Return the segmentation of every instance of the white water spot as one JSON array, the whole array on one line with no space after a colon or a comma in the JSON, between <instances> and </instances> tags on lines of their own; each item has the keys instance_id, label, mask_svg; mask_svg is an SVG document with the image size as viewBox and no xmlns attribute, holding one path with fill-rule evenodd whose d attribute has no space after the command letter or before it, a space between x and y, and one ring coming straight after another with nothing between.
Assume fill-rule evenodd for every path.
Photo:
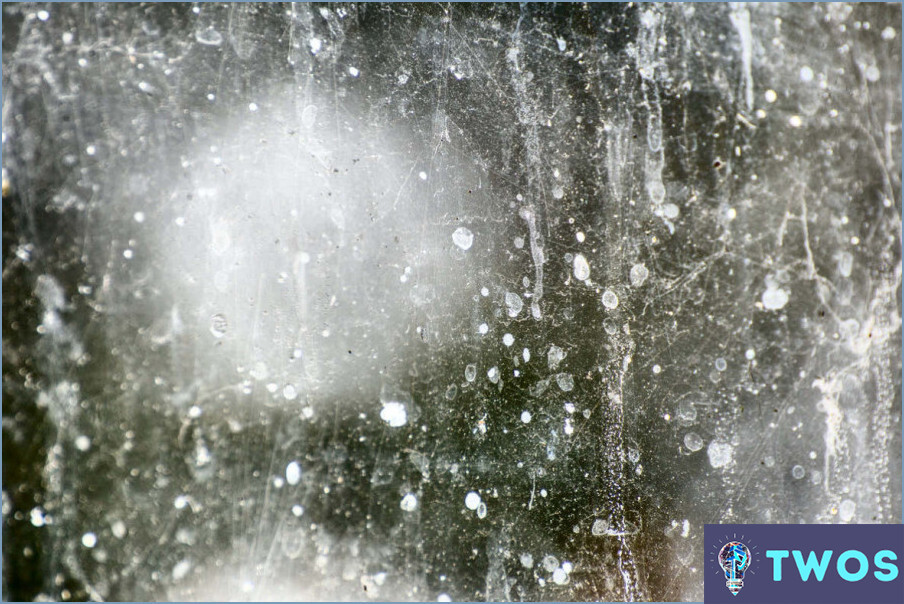
<instances>
[{"instance_id":1,"label":"white water spot","mask_svg":"<svg viewBox=\"0 0 904 604\"><path fill-rule=\"evenodd\" d=\"M707 452L711 466L715 468L725 467L730 464L733 460L734 449L730 444L713 440L707 448Z\"/></svg>"},{"instance_id":2,"label":"white water spot","mask_svg":"<svg viewBox=\"0 0 904 604\"><path fill-rule=\"evenodd\" d=\"M559 567L559 563L558 559L554 556L550 555L545 555L541 562L542 567L548 572L552 572Z\"/></svg>"},{"instance_id":3,"label":"white water spot","mask_svg":"<svg viewBox=\"0 0 904 604\"><path fill-rule=\"evenodd\" d=\"M95 547L97 543L97 536L92 532L88 532L83 534L81 538L81 542L83 546L90 549Z\"/></svg>"},{"instance_id":4,"label":"white water spot","mask_svg":"<svg viewBox=\"0 0 904 604\"><path fill-rule=\"evenodd\" d=\"M721 357L719 357L715 360L714 365L717 370L721 372L725 371L727 368L727 363L725 359Z\"/></svg>"},{"instance_id":5,"label":"white water spot","mask_svg":"<svg viewBox=\"0 0 904 604\"><path fill-rule=\"evenodd\" d=\"M604 307L610 310L617 308L619 302L618 297L612 290L606 290L603 294L601 300Z\"/></svg>"},{"instance_id":6,"label":"white water spot","mask_svg":"<svg viewBox=\"0 0 904 604\"><path fill-rule=\"evenodd\" d=\"M523 424L529 424L532 418L532 414L529 411L525 410L521 412L520 418Z\"/></svg>"},{"instance_id":7,"label":"white water spot","mask_svg":"<svg viewBox=\"0 0 904 604\"><path fill-rule=\"evenodd\" d=\"M404 404L396 401L388 401L383 403L383 406L380 412L380 418L391 427L401 427L407 423L407 412Z\"/></svg>"},{"instance_id":8,"label":"white water spot","mask_svg":"<svg viewBox=\"0 0 904 604\"><path fill-rule=\"evenodd\" d=\"M870 65L865 69L864 74L865 77L868 81L873 83L878 82L881 76L881 73L879 69L876 65Z\"/></svg>"},{"instance_id":9,"label":"white water spot","mask_svg":"<svg viewBox=\"0 0 904 604\"><path fill-rule=\"evenodd\" d=\"M574 383L573 376L568 373L560 373L556 375L556 380L559 387L563 392L570 392L574 387Z\"/></svg>"},{"instance_id":10,"label":"white water spot","mask_svg":"<svg viewBox=\"0 0 904 604\"><path fill-rule=\"evenodd\" d=\"M360 75L360 71L355 67L351 65L348 69L348 73L353 77L357 77Z\"/></svg>"},{"instance_id":11,"label":"white water spot","mask_svg":"<svg viewBox=\"0 0 904 604\"><path fill-rule=\"evenodd\" d=\"M467 228L462 226L457 228L452 235L452 240L456 246L463 250L467 250L472 247L474 239L473 233Z\"/></svg>"},{"instance_id":12,"label":"white water spot","mask_svg":"<svg viewBox=\"0 0 904 604\"><path fill-rule=\"evenodd\" d=\"M50 16L49 12L45 10L39 10L36 15L37 15L37 18L43 22L49 20Z\"/></svg>"},{"instance_id":13,"label":"white water spot","mask_svg":"<svg viewBox=\"0 0 904 604\"><path fill-rule=\"evenodd\" d=\"M207 28L202 30L198 30L195 34L195 38L197 42L203 45L216 47L221 45L223 41L223 37L222 34L212 27Z\"/></svg>"},{"instance_id":14,"label":"white water spot","mask_svg":"<svg viewBox=\"0 0 904 604\"><path fill-rule=\"evenodd\" d=\"M793 128L800 128L803 124L802 119L798 114L790 116L788 121L789 125Z\"/></svg>"},{"instance_id":15,"label":"white water spot","mask_svg":"<svg viewBox=\"0 0 904 604\"><path fill-rule=\"evenodd\" d=\"M36 507L31 510L29 515L31 524L35 527L39 528L45 526L45 519L43 509Z\"/></svg>"},{"instance_id":16,"label":"white water spot","mask_svg":"<svg viewBox=\"0 0 904 604\"><path fill-rule=\"evenodd\" d=\"M838 510L840 519L844 522L850 522L854 517L856 510L856 503L850 499L846 499L841 502Z\"/></svg>"},{"instance_id":17,"label":"white water spot","mask_svg":"<svg viewBox=\"0 0 904 604\"><path fill-rule=\"evenodd\" d=\"M518 249L523 249L525 242L524 238L523 238L519 236L514 238L513 243L517 250Z\"/></svg>"},{"instance_id":18,"label":"white water spot","mask_svg":"<svg viewBox=\"0 0 904 604\"><path fill-rule=\"evenodd\" d=\"M219 313L212 316L210 320L210 333L216 338L221 338L225 335L228 328L228 323L224 315Z\"/></svg>"},{"instance_id":19,"label":"white water spot","mask_svg":"<svg viewBox=\"0 0 904 604\"><path fill-rule=\"evenodd\" d=\"M120 520L117 520L112 523L111 528L112 533L117 539L121 539L125 537L127 533L127 528L124 522Z\"/></svg>"},{"instance_id":20,"label":"white water spot","mask_svg":"<svg viewBox=\"0 0 904 604\"><path fill-rule=\"evenodd\" d=\"M524 348L522 352L522 357L525 363L529 362L531 357L531 354L529 349L528 348Z\"/></svg>"},{"instance_id":21,"label":"white water spot","mask_svg":"<svg viewBox=\"0 0 904 604\"><path fill-rule=\"evenodd\" d=\"M597 536L602 536L606 534L609 528L609 524L608 520L604 519L595 519L591 527L591 531L592 535Z\"/></svg>"},{"instance_id":22,"label":"white water spot","mask_svg":"<svg viewBox=\"0 0 904 604\"><path fill-rule=\"evenodd\" d=\"M192 563L187 559L183 559L176 564L173 568L172 572L172 576L175 581L178 581L182 579L188 574L192 567Z\"/></svg>"},{"instance_id":23,"label":"white water spot","mask_svg":"<svg viewBox=\"0 0 904 604\"><path fill-rule=\"evenodd\" d=\"M477 373L477 369L474 364L470 364L466 366L464 374L467 382L474 382L476 378Z\"/></svg>"},{"instance_id":24,"label":"white water spot","mask_svg":"<svg viewBox=\"0 0 904 604\"><path fill-rule=\"evenodd\" d=\"M662 212L664 217L670 220L674 220L678 217L680 213L680 208L675 204L669 203L662 206Z\"/></svg>"},{"instance_id":25,"label":"white water spot","mask_svg":"<svg viewBox=\"0 0 904 604\"><path fill-rule=\"evenodd\" d=\"M286 467L285 472L286 482L291 486L297 485L300 481L302 473L301 467L297 461L291 461Z\"/></svg>"},{"instance_id":26,"label":"white water spot","mask_svg":"<svg viewBox=\"0 0 904 604\"><path fill-rule=\"evenodd\" d=\"M745 4L732 4L732 9L729 15L730 20L738 34L741 44L741 58L745 95L745 102L747 111L752 111L754 98L753 83L753 39L750 14Z\"/></svg>"},{"instance_id":27,"label":"white water spot","mask_svg":"<svg viewBox=\"0 0 904 604\"><path fill-rule=\"evenodd\" d=\"M505 301L508 316L514 318L520 313L523 308L523 302L521 298L518 294L511 292L507 292L505 295Z\"/></svg>"},{"instance_id":28,"label":"white water spot","mask_svg":"<svg viewBox=\"0 0 904 604\"><path fill-rule=\"evenodd\" d=\"M559 585L565 585L568 581L568 574L561 568L557 568L553 571L552 576L553 582Z\"/></svg>"},{"instance_id":29,"label":"white water spot","mask_svg":"<svg viewBox=\"0 0 904 604\"><path fill-rule=\"evenodd\" d=\"M895 39L897 32L892 26L885 27L881 33L882 40L891 40Z\"/></svg>"},{"instance_id":30,"label":"white water spot","mask_svg":"<svg viewBox=\"0 0 904 604\"><path fill-rule=\"evenodd\" d=\"M90 438L85 435L78 435L75 440L75 445L78 450L84 452L89 450L91 446L91 442Z\"/></svg>"},{"instance_id":31,"label":"white water spot","mask_svg":"<svg viewBox=\"0 0 904 604\"><path fill-rule=\"evenodd\" d=\"M576 240L581 243L583 243L584 242L586 237L584 232L580 231L579 230L576 234Z\"/></svg>"},{"instance_id":32,"label":"white water spot","mask_svg":"<svg viewBox=\"0 0 904 604\"><path fill-rule=\"evenodd\" d=\"M762 295L761 300L764 307L768 310L778 310L784 307L789 300L789 295L784 289L775 287L776 288L768 288Z\"/></svg>"},{"instance_id":33,"label":"white water spot","mask_svg":"<svg viewBox=\"0 0 904 604\"><path fill-rule=\"evenodd\" d=\"M752 348L750 348L745 351L745 358L748 360L752 360L755 358L756 354L755 350Z\"/></svg>"},{"instance_id":34,"label":"white water spot","mask_svg":"<svg viewBox=\"0 0 904 604\"><path fill-rule=\"evenodd\" d=\"M478 326L478 333L482 335L486 335L488 332L489 328L487 324L483 323Z\"/></svg>"},{"instance_id":35,"label":"white water spot","mask_svg":"<svg viewBox=\"0 0 904 604\"><path fill-rule=\"evenodd\" d=\"M507 334L504 334L502 340L503 344L507 347L511 347L513 344L515 340L513 335L509 333L505 333Z\"/></svg>"},{"instance_id":36,"label":"white water spot","mask_svg":"<svg viewBox=\"0 0 904 604\"><path fill-rule=\"evenodd\" d=\"M688 519L684 519L682 525L682 530L681 535L683 538L687 538L689 536L690 532L690 523Z\"/></svg>"},{"instance_id":37,"label":"white water spot","mask_svg":"<svg viewBox=\"0 0 904 604\"><path fill-rule=\"evenodd\" d=\"M312 54L315 55L322 49L322 40L316 37L309 39L309 47Z\"/></svg>"},{"instance_id":38,"label":"white water spot","mask_svg":"<svg viewBox=\"0 0 904 604\"><path fill-rule=\"evenodd\" d=\"M803 66L799 72L799 77L801 81L807 83L811 82L814 78L814 73L812 69L808 66Z\"/></svg>"},{"instance_id":39,"label":"white water spot","mask_svg":"<svg viewBox=\"0 0 904 604\"><path fill-rule=\"evenodd\" d=\"M407 493L402 499L400 503L400 507L403 511L407 512L411 512L415 510L417 506L417 497L412 493Z\"/></svg>"},{"instance_id":40,"label":"white water spot","mask_svg":"<svg viewBox=\"0 0 904 604\"><path fill-rule=\"evenodd\" d=\"M146 217L144 213L140 211L136 211L133 215L133 220L137 223L142 223L144 222Z\"/></svg>"},{"instance_id":41,"label":"white water spot","mask_svg":"<svg viewBox=\"0 0 904 604\"><path fill-rule=\"evenodd\" d=\"M498 367L494 366L487 371L487 376L490 381L494 384L498 384L500 377L500 373Z\"/></svg>"},{"instance_id":42,"label":"white water spot","mask_svg":"<svg viewBox=\"0 0 904 604\"><path fill-rule=\"evenodd\" d=\"M568 354L561 348L555 345L551 345L547 355L548 368L551 370L555 370Z\"/></svg>"},{"instance_id":43,"label":"white water spot","mask_svg":"<svg viewBox=\"0 0 904 604\"><path fill-rule=\"evenodd\" d=\"M467 509L474 511L476 511L481 502L481 498L479 494L475 491L471 491L466 494L464 502Z\"/></svg>"},{"instance_id":44,"label":"white water spot","mask_svg":"<svg viewBox=\"0 0 904 604\"><path fill-rule=\"evenodd\" d=\"M529 569L533 567L534 560L532 554L528 553L523 553L519 556L519 560L523 568Z\"/></svg>"},{"instance_id":45,"label":"white water spot","mask_svg":"<svg viewBox=\"0 0 904 604\"><path fill-rule=\"evenodd\" d=\"M443 592L444 593L440 593L437 597L437 602L452 602L451 596L447 593Z\"/></svg>"},{"instance_id":46,"label":"white water spot","mask_svg":"<svg viewBox=\"0 0 904 604\"><path fill-rule=\"evenodd\" d=\"M573 271L575 278L581 281L584 281L588 279L590 275L590 267L588 262L582 254L578 254L574 256L573 265Z\"/></svg>"},{"instance_id":47,"label":"white water spot","mask_svg":"<svg viewBox=\"0 0 904 604\"><path fill-rule=\"evenodd\" d=\"M478 506L476 512L477 517L481 519L485 518L487 515L487 507L485 503L481 501Z\"/></svg>"},{"instance_id":48,"label":"white water spot","mask_svg":"<svg viewBox=\"0 0 904 604\"><path fill-rule=\"evenodd\" d=\"M632 266L629 273L630 282L633 287L641 287L647 279L649 275L649 271L645 265L641 263L637 263Z\"/></svg>"},{"instance_id":49,"label":"white water spot","mask_svg":"<svg viewBox=\"0 0 904 604\"><path fill-rule=\"evenodd\" d=\"M703 448L704 443L702 438L697 434L693 432L688 432L684 437L684 442L685 446L689 451L694 452L698 451Z\"/></svg>"},{"instance_id":50,"label":"white water spot","mask_svg":"<svg viewBox=\"0 0 904 604\"><path fill-rule=\"evenodd\" d=\"M853 257L851 253L844 251L838 256L838 269L840 274L844 277L850 277L853 265Z\"/></svg>"},{"instance_id":51,"label":"white water spot","mask_svg":"<svg viewBox=\"0 0 904 604\"><path fill-rule=\"evenodd\" d=\"M765 91L764 95L765 99L768 103L774 103L778 98L777 94L775 90L770 89Z\"/></svg>"},{"instance_id":52,"label":"white water spot","mask_svg":"<svg viewBox=\"0 0 904 604\"><path fill-rule=\"evenodd\" d=\"M791 470L791 474L793 478L799 480L805 477L806 471L801 465L794 465Z\"/></svg>"},{"instance_id":53,"label":"white water spot","mask_svg":"<svg viewBox=\"0 0 904 604\"><path fill-rule=\"evenodd\" d=\"M558 38L557 40L557 44L559 51L563 52L566 50L567 46L566 40L562 38Z\"/></svg>"},{"instance_id":54,"label":"white water spot","mask_svg":"<svg viewBox=\"0 0 904 604\"><path fill-rule=\"evenodd\" d=\"M292 506L291 510L292 514L296 517L300 517L303 515L304 511L304 507L298 504L296 504Z\"/></svg>"}]
</instances>

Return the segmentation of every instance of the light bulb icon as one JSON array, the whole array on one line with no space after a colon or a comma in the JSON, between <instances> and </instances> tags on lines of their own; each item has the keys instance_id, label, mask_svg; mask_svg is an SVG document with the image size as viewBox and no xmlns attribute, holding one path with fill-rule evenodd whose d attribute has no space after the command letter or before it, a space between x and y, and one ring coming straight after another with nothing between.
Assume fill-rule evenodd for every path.
<instances>
[{"instance_id":1,"label":"light bulb icon","mask_svg":"<svg viewBox=\"0 0 904 604\"><path fill-rule=\"evenodd\" d=\"M736 541L732 541L725 544L721 549L719 553L719 564L725 572L726 580L726 586L733 595L737 595L743 586L743 580L744 574L750 565L751 559L750 550L743 543Z\"/></svg>"}]
</instances>

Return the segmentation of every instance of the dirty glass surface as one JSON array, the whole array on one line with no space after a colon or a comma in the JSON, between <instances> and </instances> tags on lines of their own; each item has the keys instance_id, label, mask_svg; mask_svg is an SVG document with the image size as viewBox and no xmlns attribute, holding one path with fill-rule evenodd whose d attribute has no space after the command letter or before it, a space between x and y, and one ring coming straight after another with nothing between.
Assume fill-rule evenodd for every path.
<instances>
[{"instance_id":1,"label":"dirty glass surface","mask_svg":"<svg viewBox=\"0 0 904 604\"><path fill-rule=\"evenodd\" d=\"M828 5L3 4L3 596L12 599L701 600L704 523L888 523L901 521L901 7L839 3Z\"/></svg>"}]
</instances>

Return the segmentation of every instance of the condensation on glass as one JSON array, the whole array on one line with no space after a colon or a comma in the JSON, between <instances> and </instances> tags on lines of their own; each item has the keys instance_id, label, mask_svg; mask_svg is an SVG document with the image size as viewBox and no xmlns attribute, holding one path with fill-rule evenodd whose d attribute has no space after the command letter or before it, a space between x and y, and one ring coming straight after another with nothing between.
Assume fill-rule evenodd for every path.
<instances>
[{"instance_id":1,"label":"condensation on glass","mask_svg":"<svg viewBox=\"0 0 904 604\"><path fill-rule=\"evenodd\" d=\"M888 523L901 521L901 6L892 5L503 5L201 4L23 4L3 6L3 595L11 599L701 600L704 523Z\"/></svg>"}]
</instances>

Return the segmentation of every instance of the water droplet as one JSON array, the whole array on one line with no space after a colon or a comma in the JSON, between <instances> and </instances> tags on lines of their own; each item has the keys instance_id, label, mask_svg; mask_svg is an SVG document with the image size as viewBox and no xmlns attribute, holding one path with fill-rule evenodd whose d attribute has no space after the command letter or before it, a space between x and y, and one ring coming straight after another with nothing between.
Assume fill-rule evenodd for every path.
<instances>
[{"instance_id":1,"label":"water droplet","mask_svg":"<svg viewBox=\"0 0 904 604\"><path fill-rule=\"evenodd\" d=\"M523 410L520 417L522 423L526 424L530 423L531 419L532 419L532 415L529 411L525 410Z\"/></svg>"},{"instance_id":2,"label":"water droplet","mask_svg":"<svg viewBox=\"0 0 904 604\"><path fill-rule=\"evenodd\" d=\"M791 473L793 478L798 480L803 478L806 474L806 470L800 465L796 465L792 467Z\"/></svg>"},{"instance_id":3,"label":"water droplet","mask_svg":"<svg viewBox=\"0 0 904 604\"><path fill-rule=\"evenodd\" d=\"M601 299L604 307L610 310L617 308L619 302L618 297L612 290L606 290L603 294Z\"/></svg>"},{"instance_id":4,"label":"water droplet","mask_svg":"<svg viewBox=\"0 0 904 604\"><path fill-rule=\"evenodd\" d=\"M499 382L500 374L498 367L494 366L488 370L487 375L488 379L494 384L496 384Z\"/></svg>"},{"instance_id":5,"label":"water droplet","mask_svg":"<svg viewBox=\"0 0 904 604\"><path fill-rule=\"evenodd\" d=\"M83 546L90 549L95 547L97 543L97 538L94 532L88 532L83 534L81 538L81 542Z\"/></svg>"},{"instance_id":6,"label":"water droplet","mask_svg":"<svg viewBox=\"0 0 904 604\"><path fill-rule=\"evenodd\" d=\"M513 335L509 333L505 333L502 339L503 344L507 347L511 347L513 344L515 340Z\"/></svg>"},{"instance_id":7,"label":"water droplet","mask_svg":"<svg viewBox=\"0 0 904 604\"><path fill-rule=\"evenodd\" d=\"M470 364L466 366L464 374L467 382L474 382L476 378L477 372L476 366L474 364Z\"/></svg>"}]
</instances>

